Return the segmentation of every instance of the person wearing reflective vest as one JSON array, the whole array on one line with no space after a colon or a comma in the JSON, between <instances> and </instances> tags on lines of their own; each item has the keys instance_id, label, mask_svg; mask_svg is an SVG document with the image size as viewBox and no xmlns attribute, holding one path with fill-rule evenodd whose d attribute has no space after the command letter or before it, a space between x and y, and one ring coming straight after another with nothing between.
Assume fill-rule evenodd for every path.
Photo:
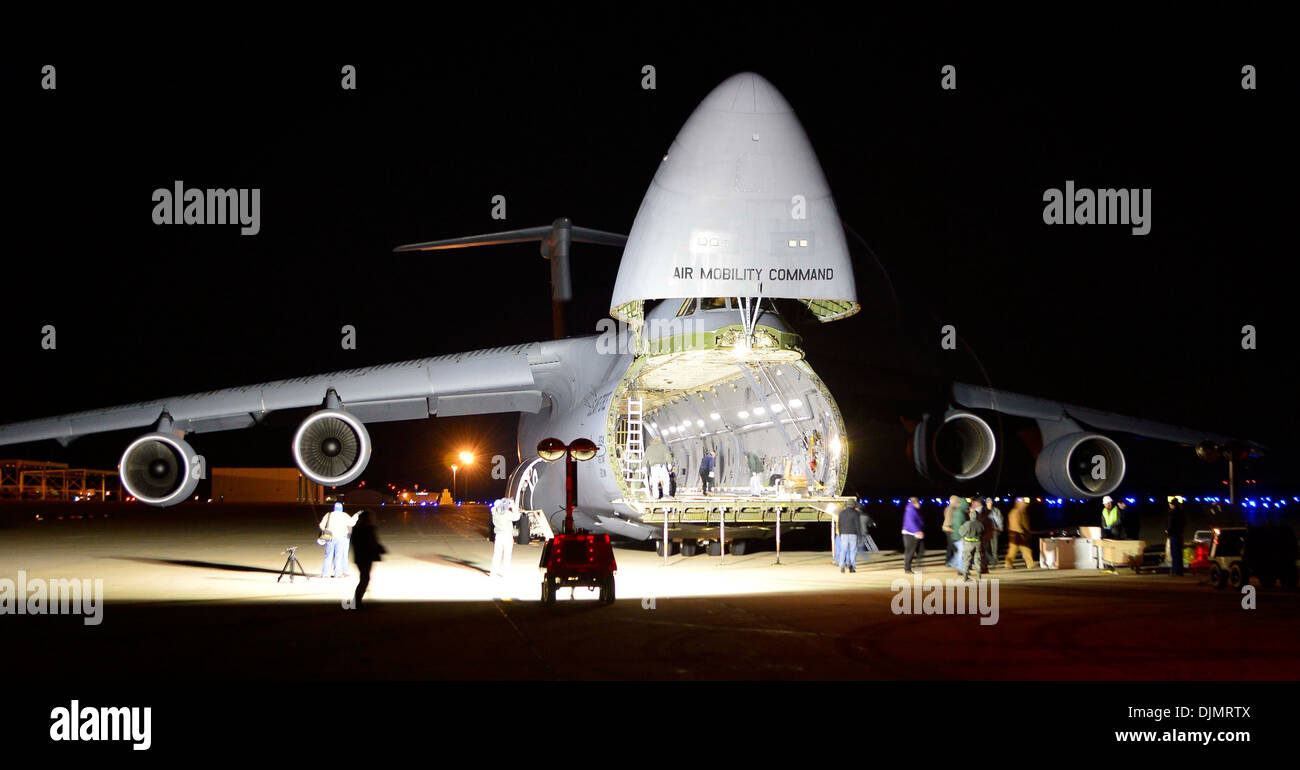
<instances>
[{"instance_id":1,"label":"person wearing reflective vest","mask_svg":"<svg viewBox=\"0 0 1300 770\"><path fill-rule=\"evenodd\" d=\"M1103 497L1102 523L1104 532L1102 536L1114 539L1122 539L1122 534L1119 527L1119 509L1115 504L1112 497L1108 495Z\"/></svg>"}]
</instances>

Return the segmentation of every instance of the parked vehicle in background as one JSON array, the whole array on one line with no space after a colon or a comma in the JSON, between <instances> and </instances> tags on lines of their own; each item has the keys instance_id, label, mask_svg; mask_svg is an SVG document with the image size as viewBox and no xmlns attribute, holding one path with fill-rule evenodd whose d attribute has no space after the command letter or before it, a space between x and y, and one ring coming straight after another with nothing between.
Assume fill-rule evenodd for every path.
<instances>
[{"instance_id":1,"label":"parked vehicle in background","mask_svg":"<svg viewBox=\"0 0 1300 770\"><path fill-rule=\"evenodd\" d=\"M1300 571L1297 567L1297 544L1295 534L1289 526L1270 524L1247 527L1215 528L1211 555L1210 583L1217 589L1229 585L1238 589L1249 584L1251 577L1259 578L1261 587L1271 587L1278 581L1283 588L1294 589L1300 581Z\"/></svg>"}]
</instances>

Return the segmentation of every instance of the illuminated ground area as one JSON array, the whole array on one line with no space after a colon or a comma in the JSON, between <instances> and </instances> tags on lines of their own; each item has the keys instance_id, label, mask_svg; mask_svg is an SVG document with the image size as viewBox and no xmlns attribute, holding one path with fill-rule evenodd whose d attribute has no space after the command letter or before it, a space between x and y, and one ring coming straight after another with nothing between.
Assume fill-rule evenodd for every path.
<instances>
[{"instance_id":1,"label":"illuminated ground area","mask_svg":"<svg viewBox=\"0 0 1300 770\"><path fill-rule=\"evenodd\" d=\"M378 531L389 553L377 567L365 611L345 612L339 602L356 584L352 579L277 581L284 546L297 544L308 574L319 575L322 550L315 545L315 516L300 509L262 511L231 506L209 506L173 515L148 513L60 520L46 509L43 522L10 507L1 533L0 579L102 578L106 597L102 625L86 627L78 617L0 615L0 640L26 663L10 671L21 678L294 678L903 679L1300 679L1293 644L1300 626L1300 595L1260 589L1256 610L1242 610L1240 595L1207 587L1204 577L999 570L999 618L995 625L981 625L976 615L895 615L890 583L903 575L897 555L882 555L853 575L841 575L823 551L786 551L778 568L770 550L737 557L673 557L666 568L653 551L619 548L618 602L610 608L589 600L541 607L537 547L516 547L513 577L503 581L486 577L491 555L483 508L426 513L384 510ZM954 572L933 564L924 576L948 579ZM73 506L67 510L86 516L96 509Z\"/></svg>"}]
</instances>

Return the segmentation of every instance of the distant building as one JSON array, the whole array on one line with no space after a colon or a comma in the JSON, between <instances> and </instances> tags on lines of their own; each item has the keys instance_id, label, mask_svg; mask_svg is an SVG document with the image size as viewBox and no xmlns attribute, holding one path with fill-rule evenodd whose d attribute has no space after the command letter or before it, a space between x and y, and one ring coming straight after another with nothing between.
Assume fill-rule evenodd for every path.
<instances>
[{"instance_id":1,"label":"distant building","mask_svg":"<svg viewBox=\"0 0 1300 770\"><path fill-rule=\"evenodd\" d=\"M323 504L326 491L319 485L305 478L297 468L286 468L214 468L210 470L211 488L211 499L215 502L270 502Z\"/></svg>"},{"instance_id":2,"label":"distant building","mask_svg":"<svg viewBox=\"0 0 1300 770\"><path fill-rule=\"evenodd\" d=\"M382 494L378 490L352 487L334 494L337 499L349 505L379 505L394 499L391 495Z\"/></svg>"},{"instance_id":3,"label":"distant building","mask_svg":"<svg viewBox=\"0 0 1300 770\"><path fill-rule=\"evenodd\" d=\"M27 500L108 501L121 501L122 495L119 478L117 471L71 468L65 463L13 459L0 461L0 499Z\"/></svg>"}]
</instances>

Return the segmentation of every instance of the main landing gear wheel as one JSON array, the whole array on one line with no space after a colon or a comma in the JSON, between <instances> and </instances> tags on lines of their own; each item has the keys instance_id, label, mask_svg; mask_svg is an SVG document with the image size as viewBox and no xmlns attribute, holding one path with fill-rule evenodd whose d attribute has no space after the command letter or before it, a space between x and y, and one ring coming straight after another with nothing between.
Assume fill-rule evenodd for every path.
<instances>
[{"instance_id":1,"label":"main landing gear wheel","mask_svg":"<svg viewBox=\"0 0 1300 770\"><path fill-rule=\"evenodd\" d=\"M681 545L681 553L683 557L690 557L696 555L698 548L698 543L694 541L683 541Z\"/></svg>"},{"instance_id":2,"label":"main landing gear wheel","mask_svg":"<svg viewBox=\"0 0 1300 770\"><path fill-rule=\"evenodd\" d=\"M656 550L657 555L661 557L665 556L665 541L661 540L657 541ZM672 555L676 550L675 545L670 540L667 544L668 550L668 555Z\"/></svg>"}]
</instances>

